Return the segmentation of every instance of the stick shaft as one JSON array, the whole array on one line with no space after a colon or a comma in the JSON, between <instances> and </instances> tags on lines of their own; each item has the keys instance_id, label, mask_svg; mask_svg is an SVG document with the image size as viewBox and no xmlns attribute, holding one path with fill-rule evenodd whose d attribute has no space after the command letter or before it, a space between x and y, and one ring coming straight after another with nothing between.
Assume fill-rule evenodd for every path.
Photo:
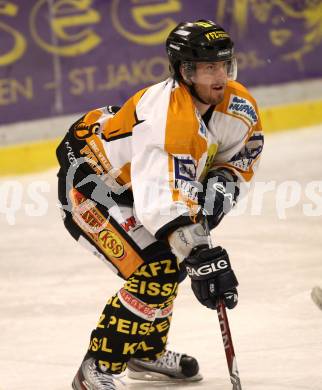
<instances>
[{"instance_id":1,"label":"stick shaft","mask_svg":"<svg viewBox=\"0 0 322 390\"><path fill-rule=\"evenodd\" d=\"M222 298L219 298L217 306L217 311L222 337L224 347L225 351L228 368L230 376L230 380L233 385L233 390L242 390L241 384L238 371L236 358L233 345L228 318L226 311L226 307ZM208 236L209 245L212 249L213 245L210 233L206 215L204 215L203 221L203 225L206 232Z\"/></svg>"},{"instance_id":2,"label":"stick shaft","mask_svg":"<svg viewBox=\"0 0 322 390\"><path fill-rule=\"evenodd\" d=\"M218 318L220 325L223 343L225 351L228 368L230 376L231 383L233 384L233 390L242 390L236 359L230 330L229 323L226 311L225 305L222 299L220 299L217 306L217 310Z\"/></svg>"}]
</instances>

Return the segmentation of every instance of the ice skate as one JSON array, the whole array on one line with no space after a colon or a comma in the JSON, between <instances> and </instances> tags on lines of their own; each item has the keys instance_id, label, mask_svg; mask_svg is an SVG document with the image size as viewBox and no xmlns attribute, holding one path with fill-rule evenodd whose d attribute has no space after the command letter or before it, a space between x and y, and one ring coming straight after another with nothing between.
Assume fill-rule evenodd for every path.
<instances>
[{"instance_id":1,"label":"ice skate","mask_svg":"<svg viewBox=\"0 0 322 390\"><path fill-rule=\"evenodd\" d=\"M72 383L72 388L75 390L115 390L117 389L114 382L113 375L110 374L103 371L103 367L98 367L95 362L94 358L88 358L82 362L81 366L78 371Z\"/></svg>"},{"instance_id":2,"label":"ice skate","mask_svg":"<svg viewBox=\"0 0 322 390\"><path fill-rule=\"evenodd\" d=\"M322 310L322 290L321 288L316 286L316 287L313 288L311 294L312 299L317 306Z\"/></svg>"},{"instance_id":3,"label":"ice skate","mask_svg":"<svg viewBox=\"0 0 322 390\"><path fill-rule=\"evenodd\" d=\"M153 361L149 361L133 358L132 357L128 363L128 377L132 379L151 381L198 381L203 378L199 372L199 366L197 360L194 358L185 354L178 353L171 351L166 351L163 356L158 359Z\"/></svg>"}]
</instances>

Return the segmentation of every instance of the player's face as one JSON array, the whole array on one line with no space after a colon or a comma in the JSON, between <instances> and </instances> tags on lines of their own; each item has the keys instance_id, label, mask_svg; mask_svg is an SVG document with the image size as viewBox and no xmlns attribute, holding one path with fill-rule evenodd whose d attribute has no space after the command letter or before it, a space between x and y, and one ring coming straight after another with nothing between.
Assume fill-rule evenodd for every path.
<instances>
[{"instance_id":1,"label":"player's face","mask_svg":"<svg viewBox=\"0 0 322 390\"><path fill-rule=\"evenodd\" d=\"M194 84L195 90L202 100L206 102L211 105L216 105L223 101L224 96L224 92L226 87L228 78L227 73L227 64L224 60L220 62L202 62L196 63L196 69L193 76L192 75L191 80Z\"/></svg>"}]
</instances>

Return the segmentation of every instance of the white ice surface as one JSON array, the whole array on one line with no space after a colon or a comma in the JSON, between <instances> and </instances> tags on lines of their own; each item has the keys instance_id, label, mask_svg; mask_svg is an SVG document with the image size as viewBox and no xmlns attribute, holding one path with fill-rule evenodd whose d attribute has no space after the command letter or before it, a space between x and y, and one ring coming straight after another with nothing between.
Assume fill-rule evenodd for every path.
<instances>
[{"instance_id":1,"label":"white ice surface","mask_svg":"<svg viewBox=\"0 0 322 390\"><path fill-rule=\"evenodd\" d=\"M322 390L322 313L310 300L310 290L315 285L322 285L322 185L314 191L320 209L315 211L321 216L306 216L302 209L305 204L315 204L304 192L309 182L322 180L322 126L299 131L267 136L262 164L257 180L275 185L275 190L265 193L261 215L251 215L259 204L250 198L246 213L237 217L227 217L215 232L214 240L227 248L240 282L240 302L235 310L228 313L243 390ZM105 265L77 244L64 229L56 205L56 180L54 170L43 174L10 178L13 183L2 180L2 189L22 184L23 197L20 209L13 215L15 222L2 212L11 205L12 195L4 204L5 193L1 198L0 231L0 390L68 390L88 344L90 332L96 323L108 297L123 284ZM175 309L169 347L188 352L198 358L204 378L202 382L190 385L156 384L127 381L127 389L163 389L178 388L222 390L231 389L216 313L202 307L195 299L186 280L181 286ZM293 181L289 185L294 187L298 181L301 196L296 205L286 210L284 220L280 209L277 213L276 198L283 200L284 181ZM30 204L37 208L38 201L32 200L30 184L41 180L44 190L47 181L49 191L42 194L44 204L48 203L48 211L38 210L41 216L30 216ZM290 186L286 196L290 199L292 192Z\"/></svg>"}]
</instances>

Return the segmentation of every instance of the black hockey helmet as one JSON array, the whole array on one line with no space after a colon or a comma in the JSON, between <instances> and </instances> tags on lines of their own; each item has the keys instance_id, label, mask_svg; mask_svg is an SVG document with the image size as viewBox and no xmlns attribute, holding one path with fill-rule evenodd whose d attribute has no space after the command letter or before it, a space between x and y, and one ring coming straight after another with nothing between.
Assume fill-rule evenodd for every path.
<instances>
[{"instance_id":1,"label":"black hockey helmet","mask_svg":"<svg viewBox=\"0 0 322 390\"><path fill-rule=\"evenodd\" d=\"M169 59L171 72L176 78L180 79L179 67L182 62L205 62L228 61L232 61L233 57L233 48L234 44L229 35L223 28L212 21L208 20L199 20L195 22L184 22L177 25L170 33L166 41L166 48Z\"/></svg>"}]
</instances>

